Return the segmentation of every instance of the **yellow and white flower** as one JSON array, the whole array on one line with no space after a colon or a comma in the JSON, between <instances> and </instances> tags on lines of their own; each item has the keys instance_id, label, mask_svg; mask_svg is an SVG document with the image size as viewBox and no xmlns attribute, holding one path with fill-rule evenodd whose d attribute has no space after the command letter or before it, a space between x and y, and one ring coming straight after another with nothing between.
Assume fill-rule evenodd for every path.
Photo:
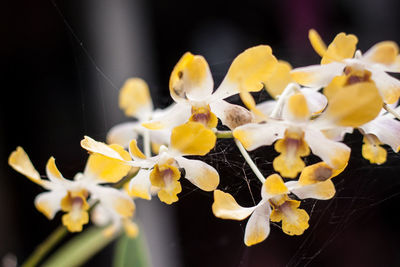
<instances>
[{"instance_id":1,"label":"yellow and white flower","mask_svg":"<svg viewBox=\"0 0 400 267\"><path fill-rule=\"evenodd\" d=\"M344 144L330 139L322 132L338 126L332 123L333 118L322 115L318 119L313 119L313 114L317 113L324 109L327 103L326 98L321 94L312 90L306 89L301 89L295 84L289 84L277 102L268 102L266 105L262 104L258 105L259 110L269 112L265 115L268 119L260 123L252 123L238 127L233 132L234 137L238 139L247 150L253 150L261 146L270 145L276 141L275 146L275 150L281 153L273 162L274 169L279 172L283 176L289 178L295 178L302 171L305 166L302 157L310 155L310 148L312 153L318 156L332 168L337 169L341 169L346 166L350 155L350 148ZM325 112L329 112L329 110L336 107L335 103L329 106Z\"/></svg>"},{"instance_id":2,"label":"yellow and white flower","mask_svg":"<svg viewBox=\"0 0 400 267\"><path fill-rule=\"evenodd\" d=\"M251 113L241 106L231 104L223 100L231 95L239 94L246 105L251 107L255 105L247 102L253 101L249 92L260 91L263 87L264 80L274 71L277 64L276 58L272 55L272 51L270 47L265 45L260 45L246 50L235 58L230 67L224 79L216 91L213 94L213 81L208 64L202 56L198 55L194 55L188 52L181 58L173 70L170 79L169 87L171 96L177 104L172 108L165 115L151 121L142 125L149 129L161 129L168 127L180 125L188 121L199 122L210 128L216 128L219 118L223 124L232 129L236 127L252 121L254 119ZM176 116L181 113L183 116Z\"/></svg>"},{"instance_id":3,"label":"yellow and white flower","mask_svg":"<svg viewBox=\"0 0 400 267\"><path fill-rule=\"evenodd\" d=\"M136 121L123 123L117 125L111 128L107 135L107 142L110 144L118 144L124 147L128 147L129 143L132 139L137 139L139 135L144 136L148 134L151 142L155 145L168 144L170 136L171 129L166 129L158 131L151 131L143 127L142 123L152 119L155 119L161 116L174 106L170 106L162 110L158 109L154 110L149 88L146 82L139 78L132 78L127 79L120 91L119 98L119 106L124 111L126 116L131 117L136 119ZM178 117L180 114L176 114Z\"/></svg>"},{"instance_id":4,"label":"yellow and white flower","mask_svg":"<svg viewBox=\"0 0 400 267\"><path fill-rule=\"evenodd\" d=\"M314 87L324 87L328 85L334 77L344 74L347 76L347 82L351 84L359 82L374 81L384 102L390 104L394 103L400 98L400 81L387 74L386 72L400 72L400 58L398 45L394 42L390 41L386 41L378 43L372 47L363 55L360 50L356 51L357 37L351 34L339 33L327 48L318 34L315 30L310 30L309 35L310 42L315 50L322 58L320 65L297 68L291 72L293 79L297 82L302 85Z\"/></svg>"},{"instance_id":5,"label":"yellow and white flower","mask_svg":"<svg viewBox=\"0 0 400 267\"><path fill-rule=\"evenodd\" d=\"M387 151L381 146L385 144L390 146L394 152L399 152L400 148L400 121L396 120L393 115L386 111L382 110L379 116L373 120L359 127L360 131L364 136L362 150L362 154L364 158L371 162L369 163L382 164L386 161L387 155ZM399 107L395 111L400 111Z\"/></svg>"},{"instance_id":6,"label":"yellow and white flower","mask_svg":"<svg viewBox=\"0 0 400 267\"><path fill-rule=\"evenodd\" d=\"M214 190L214 201L212 208L214 214L217 218L236 220L243 220L250 216L246 226L244 239L245 245L250 246L262 242L268 237L270 230L270 220L274 222L278 222L282 221L282 230L289 235L301 235L308 227L309 216L305 210L299 209L300 201L290 199L287 194L291 193L280 176L276 174L272 174L266 179L262 187L261 192L262 200L256 206L250 207L243 207L238 204L232 195L218 190Z\"/></svg>"},{"instance_id":7,"label":"yellow and white flower","mask_svg":"<svg viewBox=\"0 0 400 267\"><path fill-rule=\"evenodd\" d=\"M118 160L112 159L98 154L89 156L84 172L76 175L73 180L65 179L55 165L55 160L52 156L48 161L46 167L46 173L48 180L42 179L34 167L25 151L20 146L9 156L9 165L22 174L49 191L39 194L35 200L35 207L49 219L53 219L56 213L60 210L66 213L62 217L63 224L72 232L77 232L82 230L83 225L88 223L89 219L88 210L90 206L88 202L94 202L98 200L101 205L106 206L112 209L122 217L127 218L133 216L134 205L129 196L113 188L107 188L101 185L103 183L110 183L117 182L128 173L131 167ZM122 158L129 159L129 154L121 147L117 145L111 145L107 147Z\"/></svg>"},{"instance_id":8,"label":"yellow and white flower","mask_svg":"<svg viewBox=\"0 0 400 267\"><path fill-rule=\"evenodd\" d=\"M216 189L219 183L219 177L218 173L214 168L199 160L186 159L182 156L193 155L205 155L215 146L216 138L214 133L202 124L197 122L190 122L174 128L171 135L170 148L161 146L158 156L148 158L144 155L137 146L136 140L131 141L129 148L133 160L124 160L126 164L142 168L134 178L130 181L130 193L135 196L146 199L151 199L151 195L152 189L156 189L159 199L168 204L178 201L178 195L182 190L180 182L181 174L179 169L185 169L185 178L201 189L207 191L212 191ZM88 137L81 141L82 147L93 153L102 155L119 160L123 159L108 149L106 145L95 141Z\"/></svg>"}]
</instances>

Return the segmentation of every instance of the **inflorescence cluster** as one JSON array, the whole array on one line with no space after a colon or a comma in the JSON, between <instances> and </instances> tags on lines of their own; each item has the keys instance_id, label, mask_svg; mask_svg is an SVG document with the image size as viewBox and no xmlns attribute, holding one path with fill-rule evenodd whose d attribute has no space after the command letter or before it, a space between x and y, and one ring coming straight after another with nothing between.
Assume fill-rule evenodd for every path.
<instances>
[{"instance_id":1,"label":"inflorescence cluster","mask_svg":"<svg viewBox=\"0 0 400 267\"><path fill-rule=\"evenodd\" d=\"M46 179L42 179L23 149L19 147L9 156L9 164L16 170L47 190L36 197L35 207L51 220L60 209L63 213L62 222L70 232L79 232L89 221L89 214L95 224L108 225L103 233L110 235L124 229L129 236L136 237L139 228L133 221L135 208L134 199L141 198L149 200L155 195L164 203L171 204L177 201L182 190L180 179L185 178L203 191L213 191L214 199L212 211L216 217L224 219L243 220L249 217L245 231L244 242L248 247L266 239L270 231L270 222L281 222L283 232L289 235L301 235L309 226L309 214L300 208L301 200L308 198L326 200L335 196L335 187L332 178L340 174L348 165L351 149L341 141L356 128L363 136L362 156L373 164L383 164L388 154L382 145L388 145L397 153L400 147L400 123L396 107L400 94L400 81L390 76L387 72L400 72L400 58L397 44L390 41L379 42L363 54L356 49L357 37L351 34L339 33L327 47L315 30L310 30L309 39L316 52L322 57L321 64L293 69L289 63L276 59L268 45L261 45L247 49L235 58L221 84L214 90L213 79L207 62L202 56L185 53L173 69L169 84L170 94L175 103L162 110L154 110L147 83L138 78L127 79L120 92L119 105L126 115L137 120L115 126L108 133L107 144L85 137L80 145L90 153L85 169L71 180L64 178L57 168L53 156L49 160L46 167ZM221 177L216 169L200 160L188 159L189 155L204 156L215 146L217 138L232 138L261 183L261 201L253 207L241 207L232 195L217 189ZM279 154L273 161L273 168L276 173L265 178L247 152L263 146L273 146ZM256 104L251 93L258 92L264 89L275 99ZM229 103L223 99L238 94L246 107ZM312 154L320 158L318 163L306 166L302 158ZM216 129L219 121L231 131L223 131ZM142 152L137 143L139 136L143 141Z\"/></svg>"}]
</instances>

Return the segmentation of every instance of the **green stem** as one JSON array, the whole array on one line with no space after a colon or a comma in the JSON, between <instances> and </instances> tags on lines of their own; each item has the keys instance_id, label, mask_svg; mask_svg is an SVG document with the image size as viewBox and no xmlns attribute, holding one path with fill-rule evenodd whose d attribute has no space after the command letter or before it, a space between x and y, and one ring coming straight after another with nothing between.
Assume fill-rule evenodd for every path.
<instances>
[{"instance_id":1,"label":"green stem","mask_svg":"<svg viewBox=\"0 0 400 267\"><path fill-rule=\"evenodd\" d=\"M256 165L253 161L248 153L239 140L235 139L235 142L241 153L244 158L259 180L263 183L265 182L265 178L264 177Z\"/></svg>"},{"instance_id":2,"label":"green stem","mask_svg":"<svg viewBox=\"0 0 400 267\"><path fill-rule=\"evenodd\" d=\"M60 226L54 230L47 238L46 240L41 243L29 257L21 266L22 267L32 267L37 266L37 265L54 247L55 246L66 236L68 232L65 226Z\"/></svg>"},{"instance_id":3,"label":"green stem","mask_svg":"<svg viewBox=\"0 0 400 267\"><path fill-rule=\"evenodd\" d=\"M226 139L233 138L233 136L232 131L216 131L215 133L217 138Z\"/></svg>"}]
</instances>

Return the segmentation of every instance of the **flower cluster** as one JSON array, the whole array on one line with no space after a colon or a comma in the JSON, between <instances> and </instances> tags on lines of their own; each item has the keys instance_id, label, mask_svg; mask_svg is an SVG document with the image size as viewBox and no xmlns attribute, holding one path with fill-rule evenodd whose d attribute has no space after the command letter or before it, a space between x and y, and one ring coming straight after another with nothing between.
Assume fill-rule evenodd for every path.
<instances>
[{"instance_id":1,"label":"flower cluster","mask_svg":"<svg viewBox=\"0 0 400 267\"><path fill-rule=\"evenodd\" d=\"M335 186L331 179L344 171L348 164L351 150L343 141L345 135L357 130L363 135L362 156L372 164L384 164L388 153L382 145L388 145L397 153L400 148L400 124L396 106L400 95L400 81L390 76L387 72L400 72L400 59L398 46L393 42L387 41L376 44L363 55L356 47L358 41L356 36L339 33L327 47L315 30L310 30L309 37L312 46L321 57L321 64L293 69L289 63L275 58L269 45L261 45L247 49L235 58L221 84L214 91L214 83L208 63L202 56L185 53L175 66L171 74L169 85L170 94L175 103L162 110L154 110L148 86L141 78L128 79L120 91L119 104L126 114L136 120L115 126L109 132L107 138L108 145L86 136L81 142L81 146L90 153L85 169L72 180L65 179L56 167L54 158L50 158L46 167L47 180L41 178L23 149L19 147L10 155L9 163L13 168L49 191L36 196L35 207L51 220L58 210L65 212L61 221L71 231L81 231L84 224L88 223L91 208L93 221L98 224L109 224L106 233L114 233L123 227L130 236L136 236L138 229L132 220L135 208L133 198L152 199L156 194L160 201L170 205L179 200L179 194L182 190L180 179L185 178L201 190L213 192L214 200L212 211L216 217L224 219L243 220L249 217L245 232L244 243L249 246L262 242L269 236L271 222L281 222L283 232L289 235L301 235L309 226L309 214L300 208L301 200L308 198L323 200L331 199L335 194ZM215 147L218 137L231 137L261 183L261 201L253 207L241 207L232 195L217 189L221 177L216 169L202 161L191 159L185 156L204 156ZM271 144L279 154L273 161L274 174L264 177L247 152ZM272 99L257 104L251 93L266 90ZM230 103L224 99L239 94L244 106ZM312 154L319 158L319 162L307 166L303 158ZM220 131L221 126L228 127L230 131ZM142 151L138 145L138 140L142 140Z\"/></svg>"}]
</instances>

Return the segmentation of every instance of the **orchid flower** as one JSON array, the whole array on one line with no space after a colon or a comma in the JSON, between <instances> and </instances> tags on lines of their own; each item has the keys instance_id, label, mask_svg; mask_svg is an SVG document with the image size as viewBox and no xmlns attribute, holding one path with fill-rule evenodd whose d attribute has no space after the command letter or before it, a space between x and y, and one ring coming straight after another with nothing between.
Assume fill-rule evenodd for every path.
<instances>
[{"instance_id":1,"label":"orchid flower","mask_svg":"<svg viewBox=\"0 0 400 267\"><path fill-rule=\"evenodd\" d=\"M130 197L116 189L102 186L103 183L117 182L127 174L131 167L120 162L97 154L89 156L84 172L76 174L74 180L65 179L55 165L55 160L52 156L48 161L46 167L46 173L48 180L42 179L34 167L25 151L20 147L10 154L9 161L9 165L32 181L40 185L48 191L38 195L35 200L35 207L49 219L53 219L56 213L60 210L66 213L62 217L62 222L70 232L78 232L82 230L83 225L88 223L89 219L88 210L90 206L88 203L99 201L100 205L112 210L122 218L128 218L133 215L134 205ZM110 145L108 148L124 158L129 160L129 154L121 147L117 145Z\"/></svg>"},{"instance_id":2,"label":"orchid flower","mask_svg":"<svg viewBox=\"0 0 400 267\"><path fill-rule=\"evenodd\" d=\"M119 106L124 111L126 116L137 119L135 122L127 122L119 124L111 128L107 135L107 143L112 144L118 144L124 147L128 147L129 143L132 139L137 139L139 135L144 136L149 133L150 140L153 146L153 150L157 151L157 145L168 144L171 129L165 129L161 131L150 131L141 125L144 122L159 117L174 106L170 106L163 110L158 109L154 110L152 101L147 83L143 80L139 78L129 78L124 84L120 91L119 98Z\"/></svg>"},{"instance_id":3,"label":"orchid flower","mask_svg":"<svg viewBox=\"0 0 400 267\"><path fill-rule=\"evenodd\" d=\"M223 81L213 94L213 81L208 64L202 56L198 55L194 55L188 52L184 54L172 71L169 86L171 96L177 104L164 115L151 121L142 125L149 129L162 129L166 127L174 127L189 121L199 122L210 128L216 128L219 118L223 124L232 129L243 124L253 121L254 118L250 112L241 106L228 103L223 99L236 94L240 94L242 100L246 103L251 100L249 92L253 92L260 91L263 87L263 80L272 73L276 67L277 61L273 55L270 47L265 45L260 45L246 50L236 57L232 63Z\"/></svg>"},{"instance_id":4,"label":"orchid flower","mask_svg":"<svg viewBox=\"0 0 400 267\"><path fill-rule=\"evenodd\" d=\"M82 147L93 153L102 155L122 161L131 166L141 167L140 172L130 181L130 193L135 196L146 199L151 199L151 195L152 187L156 189L159 199L168 204L178 201L178 195L182 189L179 180L181 177L180 169L184 169L185 173L185 178L204 191L211 191L215 190L219 183L219 176L217 171L209 165L199 160L187 159L182 156L191 155L205 155L215 146L216 138L213 132L200 123L196 122L190 122L174 128L171 135L170 147L161 146L158 156L146 157L137 146L136 140L132 140L129 147L130 153L133 160L124 160L112 151L104 144L87 137L81 143Z\"/></svg>"},{"instance_id":5,"label":"orchid flower","mask_svg":"<svg viewBox=\"0 0 400 267\"><path fill-rule=\"evenodd\" d=\"M380 114L380 115L373 120L359 127L360 132L364 135L363 141L364 143L362 147L362 154L364 158L371 162L369 163L382 164L386 161L387 153L385 149L380 146L386 144L391 147L394 152L399 152L400 148L400 121L396 120L393 115L383 109ZM399 107L395 110L398 111Z\"/></svg>"},{"instance_id":6,"label":"orchid flower","mask_svg":"<svg viewBox=\"0 0 400 267\"><path fill-rule=\"evenodd\" d=\"M311 43L314 49L322 58L320 65L297 68L292 71L292 78L300 84L313 87L324 87L328 85L334 77L344 74L347 76L347 82L351 84L362 81L374 81L384 102L388 104L394 103L399 99L400 93L400 81L390 76L385 72L400 72L400 62L399 49L396 43L391 41L386 41L378 43L372 47L363 55L360 50L356 51L357 37L351 34L339 33L327 48L321 38L315 30L310 30L309 37Z\"/></svg>"}]
</instances>

